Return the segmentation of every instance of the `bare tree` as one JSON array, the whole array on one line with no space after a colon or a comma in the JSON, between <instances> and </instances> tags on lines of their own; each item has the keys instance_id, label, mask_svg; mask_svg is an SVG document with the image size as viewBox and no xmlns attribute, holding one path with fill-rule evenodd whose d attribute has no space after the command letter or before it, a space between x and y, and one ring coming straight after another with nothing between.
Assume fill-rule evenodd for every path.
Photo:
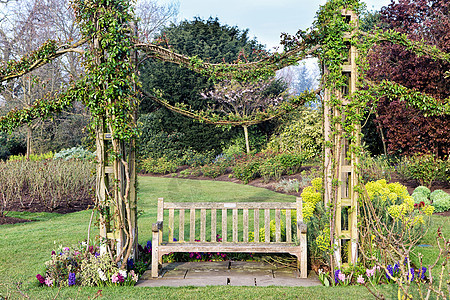
<instances>
[{"instance_id":1,"label":"bare tree","mask_svg":"<svg viewBox=\"0 0 450 300\"><path fill-rule=\"evenodd\" d=\"M138 0L135 9L136 16L138 17L139 21L138 28L139 26L139 36L142 41L151 41L155 35L159 32L160 29L170 21L174 21L176 16L178 15L180 5L179 1L174 1L166 5L159 5L157 1L145 0Z\"/></svg>"}]
</instances>

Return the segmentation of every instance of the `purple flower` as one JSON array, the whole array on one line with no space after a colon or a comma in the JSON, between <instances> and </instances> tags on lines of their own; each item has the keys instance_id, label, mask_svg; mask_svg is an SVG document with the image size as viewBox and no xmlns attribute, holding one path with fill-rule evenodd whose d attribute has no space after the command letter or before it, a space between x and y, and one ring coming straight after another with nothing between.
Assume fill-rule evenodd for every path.
<instances>
[{"instance_id":1,"label":"purple flower","mask_svg":"<svg viewBox=\"0 0 450 300\"><path fill-rule=\"evenodd\" d=\"M100 253L96 252L95 252L94 256L97 257L101 256L100 255Z\"/></svg>"},{"instance_id":2,"label":"purple flower","mask_svg":"<svg viewBox=\"0 0 450 300\"><path fill-rule=\"evenodd\" d=\"M336 270L334 276L335 284L338 284L339 282L339 278L340 270L338 270L340 269Z\"/></svg>"},{"instance_id":3,"label":"purple flower","mask_svg":"<svg viewBox=\"0 0 450 300\"><path fill-rule=\"evenodd\" d=\"M396 262L395 266L394 264L393 273L397 273L399 270L399 266Z\"/></svg>"},{"instance_id":4,"label":"purple flower","mask_svg":"<svg viewBox=\"0 0 450 300\"><path fill-rule=\"evenodd\" d=\"M68 285L71 286L75 285L76 283L76 274L74 273L69 273L68 281Z\"/></svg>"},{"instance_id":5,"label":"purple flower","mask_svg":"<svg viewBox=\"0 0 450 300\"><path fill-rule=\"evenodd\" d=\"M410 268L411 279L409 278L409 274L408 273L408 278L406 279L409 279L411 281L413 281L415 276L415 272L413 268Z\"/></svg>"},{"instance_id":6,"label":"purple flower","mask_svg":"<svg viewBox=\"0 0 450 300\"><path fill-rule=\"evenodd\" d=\"M63 250L67 252L71 250L70 249L69 247L65 247Z\"/></svg>"},{"instance_id":7,"label":"purple flower","mask_svg":"<svg viewBox=\"0 0 450 300\"><path fill-rule=\"evenodd\" d=\"M127 261L127 268L129 269L133 269L134 267L134 262L133 258L129 258Z\"/></svg>"},{"instance_id":8,"label":"purple flower","mask_svg":"<svg viewBox=\"0 0 450 300\"><path fill-rule=\"evenodd\" d=\"M426 267L422 267L421 271L422 269L422 271L420 275L421 280L422 279L425 279L425 277L427 269Z\"/></svg>"},{"instance_id":9,"label":"purple flower","mask_svg":"<svg viewBox=\"0 0 450 300\"><path fill-rule=\"evenodd\" d=\"M117 278L119 283L123 283L125 280L124 276L119 272L117 275Z\"/></svg>"},{"instance_id":10,"label":"purple flower","mask_svg":"<svg viewBox=\"0 0 450 300\"><path fill-rule=\"evenodd\" d=\"M152 241L147 241L147 245L146 245L148 249L151 249L152 247Z\"/></svg>"},{"instance_id":11,"label":"purple flower","mask_svg":"<svg viewBox=\"0 0 450 300\"><path fill-rule=\"evenodd\" d=\"M44 284L45 282L45 280L41 274L37 274L36 277L40 283L40 284Z\"/></svg>"},{"instance_id":12,"label":"purple flower","mask_svg":"<svg viewBox=\"0 0 450 300\"><path fill-rule=\"evenodd\" d=\"M388 273L384 274L386 275L386 279L389 280L392 278L393 278L393 269L392 265L388 265L386 269L387 269Z\"/></svg>"},{"instance_id":13,"label":"purple flower","mask_svg":"<svg viewBox=\"0 0 450 300\"><path fill-rule=\"evenodd\" d=\"M55 253L54 249L51 253L51 255L56 255L56 251Z\"/></svg>"}]
</instances>

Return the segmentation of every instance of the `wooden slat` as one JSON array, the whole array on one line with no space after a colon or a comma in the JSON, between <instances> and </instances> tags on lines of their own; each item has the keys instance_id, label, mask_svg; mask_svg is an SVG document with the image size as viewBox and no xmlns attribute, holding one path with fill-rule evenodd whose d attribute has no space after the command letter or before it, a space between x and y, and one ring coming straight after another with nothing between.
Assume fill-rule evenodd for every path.
<instances>
[{"instance_id":1,"label":"wooden slat","mask_svg":"<svg viewBox=\"0 0 450 300\"><path fill-rule=\"evenodd\" d=\"M238 209L233 209L233 242L238 242Z\"/></svg>"},{"instance_id":2,"label":"wooden slat","mask_svg":"<svg viewBox=\"0 0 450 300\"><path fill-rule=\"evenodd\" d=\"M269 243L270 241L270 209L266 208L265 211L265 243Z\"/></svg>"},{"instance_id":3,"label":"wooden slat","mask_svg":"<svg viewBox=\"0 0 450 300\"><path fill-rule=\"evenodd\" d=\"M292 223L291 216L291 210L286 210L286 242L290 243L291 242L292 242L292 230L291 221Z\"/></svg>"},{"instance_id":4,"label":"wooden slat","mask_svg":"<svg viewBox=\"0 0 450 300\"><path fill-rule=\"evenodd\" d=\"M190 242L194 242L195 238L195 210L196 209L192 208L190 210Z\"/></svg>"},{"instance_id":5,"label":"wooden slat","mask_svg":"<svg viewBox=\"0 0 450 300\"><path fill-rule=\"evenodd\" d=\"M164 209L171 209L169 208L177 209L189 209L193 207L197 209L213 209L211 208L220 209L245 209L243 208L252 209L288 209L295 209L295 203L289 202L239 202L221 203L213 202L209 203L197 202L190 203L186 202L164 202Z\"/></svg>"},{"instance_id":6,"label":"wooden slat","mask_svg":"<svg viewBox=\"0 0 450 300\"><path fill-rule=\"evenodd\" d=\"M244 242L248 242L248 209L243 209L243 240Z\"/></svg>"},{"instance_id":7,"label":"wooden slat","mask_svg":"<svg viewBox=\"0 0 450 300\"><path fill-rule=\"evenodd\" d=\"M289 244L285 243L244 243L240 242L236 243L204 243L197 242L193 243L180 243L164 244L160 246L160 251L163 254L171 252L234 252L251 253L255 252L262 253L287 253L298 254L299 250L299 246L293 243Z\"/></svg>"},{"instance_id":8,"label":"wooden slat","mask_svg":"<svg viewBox=\"0 0 450 300\"><path fill-rule=\"evenodd\" d=\"M275 240L276 242L280 242L281 240L281 213L280 209L276 209L275 212Z\"/></svg>"},{"instance_id":9,"label":"wooden slat","mask_svg":"<svg viewBox=\"0 0 450 300\"><path fill-rule=\"evenodd\" d=\"M205 242L206 240L206 209L201 209L201 219L200 236L200 240L201 242Z\"/></svg>"},{"instance_id":10,"label":"wooden slat","mask_svg":"<svg viewBox=\"0 0 450 300\"><path fill-rule=\"evenodd\" d=\"M211 212L211 242L216 242L217 238L216 227L217 223L216 216L216 209L212 209Z\"/></svg>"},{"instance_id":11,"label":"wooden slat","mask_svg":"<svg viewBox=\"0 0 450 300\"><path fill-rule=\"evenodd\" d=\"M223 242L227 242L227 209L222 209L222 240Z\"/></svg>"},{"instance_id":12,"label":"wooden slat","mask_svg":"<svg viewBox=\"0 0 450 300\"><path fill-rule=\"evenodd\" d=\"M254 209L254 238L255 242L259 242L259 209Z\"/></svg>"},{"instance_id":13,"label":"wooden slat","mask_svg":"<svg viewBox=\"0 0 450 300\"><path fill-rule=\"evenodd\" d=\"M184 241L184 237L185 223L185 211L184 209L180 209L179 212L179 241L182 242Z\"/></svg>"},{"instance_id":14,"label":"wooden slat","mask_svg":"<svg viewBox=\"0 0 450 300\"><path fill-rule=\"evenodd\" d=\"M169 242L172 242L174 237L174 209L169 209Z\"/></svg>"}]
</instances>

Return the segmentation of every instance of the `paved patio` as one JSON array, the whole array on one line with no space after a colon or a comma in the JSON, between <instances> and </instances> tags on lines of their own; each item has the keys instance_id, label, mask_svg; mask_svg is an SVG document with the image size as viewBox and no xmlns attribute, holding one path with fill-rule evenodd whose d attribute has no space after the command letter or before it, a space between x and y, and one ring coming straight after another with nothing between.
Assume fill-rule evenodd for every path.
<instances>
[{"instance_id":1,"label":"paved patio","mask_svg":"<svg viewBox=\"0 0 450 300\"><path fill-rule=\"evenodd\" d=\"M151 278L151 270L146 271L137 284L137 286L146 287L169 286L175 287L182 286L198 286L219 285L242 286L315 286L321 284L314 272L310 273L307 279L303 279L297 278L297 271L291 268L286 268L276 267L267 263L261 262L222 261L218 262L187 262L164 264L159 278Z\"/></svg>"}]
</instances>

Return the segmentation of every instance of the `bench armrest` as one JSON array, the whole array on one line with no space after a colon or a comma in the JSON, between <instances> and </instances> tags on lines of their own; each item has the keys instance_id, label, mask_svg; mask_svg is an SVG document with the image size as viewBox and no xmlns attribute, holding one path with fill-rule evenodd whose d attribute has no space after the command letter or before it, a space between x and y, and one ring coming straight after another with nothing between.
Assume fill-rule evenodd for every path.
<instances>
[{"instance_id":1,"label":"bench armrest","mask_svg":"<svg viewBox=\"0 0 450 300\"><path fill-rule=\"evenodd\" d=\"M160 232L158 231L162 230L163 226L163 221L157 221L157 222L152 224L152 232Z\"/></svg>"},{"instance_id":2,"label":"bench armrest","mask_svg":"<svg viewBox=\"0 0 450 300\"><path fill-rule=\"evenodd\" d=\"M306 234L307 232L307 226L304 222L300 221L297 222L298 232L300 232L302 234Z\"/></svg>"}]
</instances>

